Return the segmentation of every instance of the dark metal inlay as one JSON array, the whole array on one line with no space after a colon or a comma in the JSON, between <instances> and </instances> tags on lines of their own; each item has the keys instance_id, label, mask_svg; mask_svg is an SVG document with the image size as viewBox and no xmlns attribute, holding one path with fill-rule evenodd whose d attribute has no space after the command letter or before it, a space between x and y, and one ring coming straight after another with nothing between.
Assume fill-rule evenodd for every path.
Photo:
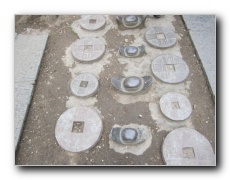
<instances>
[{"instance_id":1,"label":"dark metal inlay","mask_svg":"<svg viewBox=\"0 0 230 180\"><path fill-rule=\"evenodd\" d=\"M137 139L138 133L135 129L131 128L126 128L122 130L121 135L122 139L128 142L133 142Z\"/></svg>"},{"instance_id":2,"label":"dark metal inlay","mask_svg":"<svg viewBox=\"0 0 230 180\"><path fill-rule=\"evenodd\" d=\"M75 121L73 122L72 131L74 133L83 133L84 129L84 122L82 121Z\"/></svg>"},{"instance_id":3,"label":"dark metal inlay","mask_svg":"<svg viewBox=\"0 0 230 180\"><path fill-rule=\"evenodd\" d=\"M81 87L86 88L88 85L88 81L81 81L80 86Z\"/></svg>"}]
</instances>

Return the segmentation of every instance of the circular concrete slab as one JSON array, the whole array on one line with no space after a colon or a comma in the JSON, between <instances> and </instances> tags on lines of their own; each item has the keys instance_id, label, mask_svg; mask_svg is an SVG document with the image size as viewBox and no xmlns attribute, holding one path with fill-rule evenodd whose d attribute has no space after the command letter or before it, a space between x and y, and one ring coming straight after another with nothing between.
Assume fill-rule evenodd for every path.
<instances>
[{"instance_id":1,"label":"circular concrete slab","mask_svg":"<svg viewBox=\"0 0 230 180\"><path fill-rule=\"evenodd\" d=\"M87 150L93 147L99 140L101 136L102 129L103 127L102 122L98 114L92 109L88 107L72 107L74 108L69 109L62 114L59 118L56 125L55 132L55 136L60 146L66 150L70 151L71 152L79 152Z\"/></svg>"},{"instance_id":2,"label":"circular concrete slab","mask_svg":"<svg viewBox=\"0 0 230 180\"><path fill-rule=\"evenodd\" d=\"M184 120L188 118L190 115L192 111L192 109L191 105L189 101L184 95L174 92L170 92L163 95L160 100L160 106L161 110L165 116L173 120L178 121Z\"/></svg>"},{"instance_id":3,"label":"circular concrete slab","mask_svg":"<svg viewBox=\"0 0 230 180\"><path fill-rule=\"evenodd\" d=\"M71 48L72 56L77 60L84 62L89 62L93 61L98 60L102 57L105 51L105 45L103 42L96 38L83 38L79 40L78 40L73 44Z\"/></svg>"},{"instance_id":4,"label":"circular concrete slab","mask_svg":"<svg viewBox=\"0 0 230 180\"><path fill-rule=\"evenodd\" d=\"M92 31L93 30L97 30L101 28L105 25L106 21L104 17L105 16L99 15L84 15L83 17L82 15L80 22L80 26L84 29Z\"/></svg>"},{"instance_id":5,"label":"circular concrete slab","mask_svg":"<svg viewBox=\"0 0 230 180\"><path fill-rule=\"evenodd\" d=\"M155 76L162 81L168 83L179 83L183 81L188 77L189 73L189 69L185 61L178 57L173 55L160 55L153 60L151 66L152 71Z\"/></svg>"},{"instance_id":6,"label":"circular concrete slab","mask_svg":"<svg viewBox=\"0 0 230 180\"><path fill-rule=\"evenodd\" d=\"M195 130L187 128L179 128L169 133L164 140L162 147L162 152L163 158L166 164L172 166L192 166L215 165L215 155L214 155L212 147L208 140L200 133Z\"/></svg>"},{"instance_id":7,"label":"circular concrete slab","mask_svg":"<svg viewBox=\"0 0 230 180\"><path fill-rule=\"evenodd\" d=\"M70 88L73 94L80 97L85 97L92 96L97 92L98 88L99 85L98 80L96 76L90 73L83 73L78 75L71 81Z\"/></svg>"},{"instance_id":8,"label":"circular concrete slab","mask_svg":"<svg viewBox=\"0 0 230 180\"><path fill-rule=\"evenodd\" d=\"M175 32L165 27L156 26L156 27L149 28L145 34L145 38L148 44L151 46L159 48L167 48L173 46L176 42L177 41Z\"/></svg>"}]
</instances>

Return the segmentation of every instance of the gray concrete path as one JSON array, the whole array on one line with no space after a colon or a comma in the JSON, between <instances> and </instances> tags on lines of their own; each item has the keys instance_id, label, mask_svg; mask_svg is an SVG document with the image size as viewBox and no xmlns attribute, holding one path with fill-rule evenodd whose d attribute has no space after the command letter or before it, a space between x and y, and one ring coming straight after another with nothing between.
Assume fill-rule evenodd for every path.
<instances>
[{"instance_id":1,"label":"gray concrete path","mask_svg":"<svg viewBox=\"0 0 230 180\"><path fill-rule=\"evenodd\" d=\"M48 34L46 32L45 34L35 35L29 35L15 34L15 50L14 55L15 59L14 64L14 90L15 94L14 95L15 117L14 124L15 132L14 136L15 140L14 144L16 149L19 140L23 125L33 93L34 86L38 73L41 61L46 44L48 38Z\"/></svg>"},{"instance_id":2,"label":"gray concrete path","mask_svg":"<svg viewBox=\"0 0 230 180\"><path fill-rule=\"evenodd\" d=\"M200 59L203 66L204 71L207 76L213 95L216 96L216 20L215 15L183 15L183 18L192 40L198 55Z\"/></svg>"}]
</instances>

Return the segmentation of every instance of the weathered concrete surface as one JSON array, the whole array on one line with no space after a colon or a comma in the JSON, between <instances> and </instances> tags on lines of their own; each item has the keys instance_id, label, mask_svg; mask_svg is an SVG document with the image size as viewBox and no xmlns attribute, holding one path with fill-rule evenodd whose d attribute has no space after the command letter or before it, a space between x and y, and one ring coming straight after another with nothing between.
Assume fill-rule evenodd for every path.
<instances>
[{"instance_id":1,"label":"weathered concrete surface","mask_svg":"<svg viewBox=\"0 0 230 180\"><path fill-rule=\"evenodd\" d=\"M46 44L48 37L48 33L44 33L40 34L21 34L15 35L15 46L14 53L15 59L14 66L14 76L15 84L14 88L15 94L14 93L15 99L15 135L14 133L15 138L15 142L14 144L16 149L20 136L24 121L26 117L28 108L30 103L33 92L33 87L35 83L38 73L43 54Z\"/></svg>"},{"instance_id":2,"label":"weathered concrete surface","mask_svg":"<svg viewBox=\"0 0 230 180\"><path fill-rule=\"evenodd\" d=\"M161 152L161 147L163 140L170 131L182 127L187 127L195 129L204 135L209 140L215 152L215 107L199 61L194 53L195 51L183 22L180 16L163 16L159 19L153 18L146 18L146 28L121 31L118 28L116 21L116 16L106 16L106 24L104 28L96 32L83 30L80 26L74 33L70 25L81 16L39 16L31 18L26 22L16 23L16 33L24 32L28 28L50 30L49 38L43 60L41 65L36 87L27 119L17 151L15 161L17 165L130 165L164 165ZM61 113L72 107L77 107L81 105L93 108L102 117L103 125L103 130L101 139L97 144L87 152L73 153L67 151L60 147L55 137L55 127L58 119ZM184 82L177 84L168 84L155 79L153 85L148 93L135 96L128 94L121 94L113 89L110 79L115 76L122 75L126 77L134 75L139 77L148 76L153 76L150 66L153 59L163 53L166 54L173 54L184 59L190 69L190 73L188 77ZM125 151L118 152L110 148L109 139L109 134L112 127L116 124L120 126L126 125L131 123L146 126L152 138L142 143L146 143L145 150L133 148L133 151ZM174 122L164 117L160 110L159 103L160 98L164 93L175 91L188 97L193 108L193 112L187 120L182 122ZM106 45L106 51L104 56L99 61L87 64L84 64L73 60L70 48L71 44L78 39L84 37L100 37ZM93 97L84 99L73 96L70 89L70 84L73 77L82 70L93 73L100 78L100 83L98 93ZM160 26L166 26L174 30L177 35L177 42L173 47L162 50L150 47L144 40L144 35L147 29L153 25ZM118 50L121 44L125 46L140 44L143 43L146 47L146 54L140 58L132 58L120 57ZM140 154L133 154L138 151Z\"/></svg>"},{"instance_id":3,"label":"weathered concrete surface","mask_svg":"<svg viewBox=\"0 0 230 180\"><path fill-rule=\"evenodd\" d=\"M200 59L208 79L209 84L211 88L213 94L216 95L216 20L215 15L183 15L183 18L190 35L198 55Z\"/></svg>"}]
</instances>

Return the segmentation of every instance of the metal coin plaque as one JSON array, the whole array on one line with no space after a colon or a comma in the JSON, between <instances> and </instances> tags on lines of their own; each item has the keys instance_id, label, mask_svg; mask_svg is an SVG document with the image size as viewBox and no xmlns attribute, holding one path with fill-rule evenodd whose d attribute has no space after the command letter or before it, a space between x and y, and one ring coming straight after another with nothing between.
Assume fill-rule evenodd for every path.
<instances>
[{"instance_id":1,"label":"metal coin plaque","mask_svg":"<svg viewBox=\"0 0 230 180\"><path fill-rule=\"evenodd\" d=\"M103 42L96 38L81 38L83 39L78 40L74 43L73 44L71 48L72 55L75 60L78 60L82 62L89 62L98 60L104 55L105 49L105 45Z\"/></svg>"},{"instance_id":2,"label":"metal coin plaque","mask_svg":"<svg viewBox=\"0 0 230 180\"><path fill-rule=\"evenodd\" d=\"M128 57L140 57L144 55L145 53L145 46L143 45L139 46L120 46L119 49L119 53L121 56Z\"/></svg>"},{"instance_id":3,"label":"metal coin plaque","mask_svg":"<svg viewBox=\"0 0 230 180\"><path fill-rule=\"evenodd\" d=\"M120 76L116 76L111 78L111 82L114 87L120 91L124 93L136 93L144 90L151 86L152 82L152 77L150 76L138 77L134 76L126 77Z\"/></svg>"},{"instance_id":4,"label":"metal coin plaque","mask_svg":"<svg viewBox=\"0 0 230 180\"><path fill-rule=\"evenodd\" d=\"M109 138L111 139L115 142L119 144L123 144L130 145L138 144L146 140L147 138L147 136L145 130L141 128L134 128L128 127L130 128L119 127L115 127L110 131Z\"/></svg>"},{"instance_id":5,"label":"metal coin plaque","mask_svg":"<svg viewBox=\"0 0 230 180\"><path fill-rule=\"evenodd\" d=\"M165 27L155 26L157 27L153 27L148 30L147 31L145 34L145 38L148 44L151 46L158 48L167 48L173 46L176 42L177 41L175 32Z\"/></svg>"},{"instance_id":6,"label":"metal coin plaque","mask_svg":"<svg viewBox=\"0 0 230 180\"><path fill-rule=\"evenodd\" d=\"M188 77L189 73L189 69L185 61L178 57L173 55L160 55L153 60L151 66L152 71L155 76L162 81L168 83L179 83L183 81Z\"/></svg>"},{"instance_id":7,"label":"metal coin plaque","mask_svg":"<svg viewBox=\"0 0 230 180\"><path fill-rule=\"evenodd\" d=\"M77 95L75 96L84 97L93 96L97 91L99 85L97 77L90 73L83 73L78 75L71 81L70 88L73 94Z\"/></svg>"},{"instance_id":8,"label":"metal coin plaque","mask_svg":"<svg viewBox=\"0 0 230 180\"><path fill-rule=\"evenodd\" d=\"M55 136L60 146L64 149L71 152L79 152L87 150L93 147L99 140L100 139L103 126L102 127L102 122L98 114L92 109L88 107L74 107L64 112L59 118L56 125L55 132Z\"/></svg>"},{"instance_id":9,"label":"metal coin plaque","mask_svg":"<svg viewBox=\"0 0 230 180\"><path fill-rule=\"evenodd\" d=\"M99 15L86 15L82 16L82 17L80 21L80 25L83 29L93 31L93 30L97 30L101 28L105 25L106 21L104 17L105 16Z\"/></svg>"},{"instance_id":10,"label":"metal coin plaque","mask_svg":"<svg viewBox=\"0 0 230 180\"><path fill-rule=\"evenodd\" d=\"M117 15L116 20L118 24L119 29L122 30L131 29L138 28L140 29L144 27L145 25L146 16L140 15L130 15L126 16L118 16Z\"/></svg>"},{"instance_id":11,"label":"metal coin plaque","mask_svg":"<svg viewBox=\"0 0 230 180\"><path fill-rule=\"evenodd\" d=\"M195 130L187 128L181 128L174 130L168 134L164 140L162 147L162 150L163 158L166 164L170 166L211 166L215 165L215 155L214 155L212 147L208 140L200 133Z\"/></svg>"},{"instance_id":12,"label":"metal coin plaque","mask_svg":"<svg viewBox=\"0 0 230 180\"><path fill-rule=\"evenodd\" d=\"M188 99L183 95L175 92L170 92L163 95L160 100L160 108L164 115L172 120L179 121L184 120L188 118L192 112L192 108L190 103Z\"/></svg>"}]
</instances>

